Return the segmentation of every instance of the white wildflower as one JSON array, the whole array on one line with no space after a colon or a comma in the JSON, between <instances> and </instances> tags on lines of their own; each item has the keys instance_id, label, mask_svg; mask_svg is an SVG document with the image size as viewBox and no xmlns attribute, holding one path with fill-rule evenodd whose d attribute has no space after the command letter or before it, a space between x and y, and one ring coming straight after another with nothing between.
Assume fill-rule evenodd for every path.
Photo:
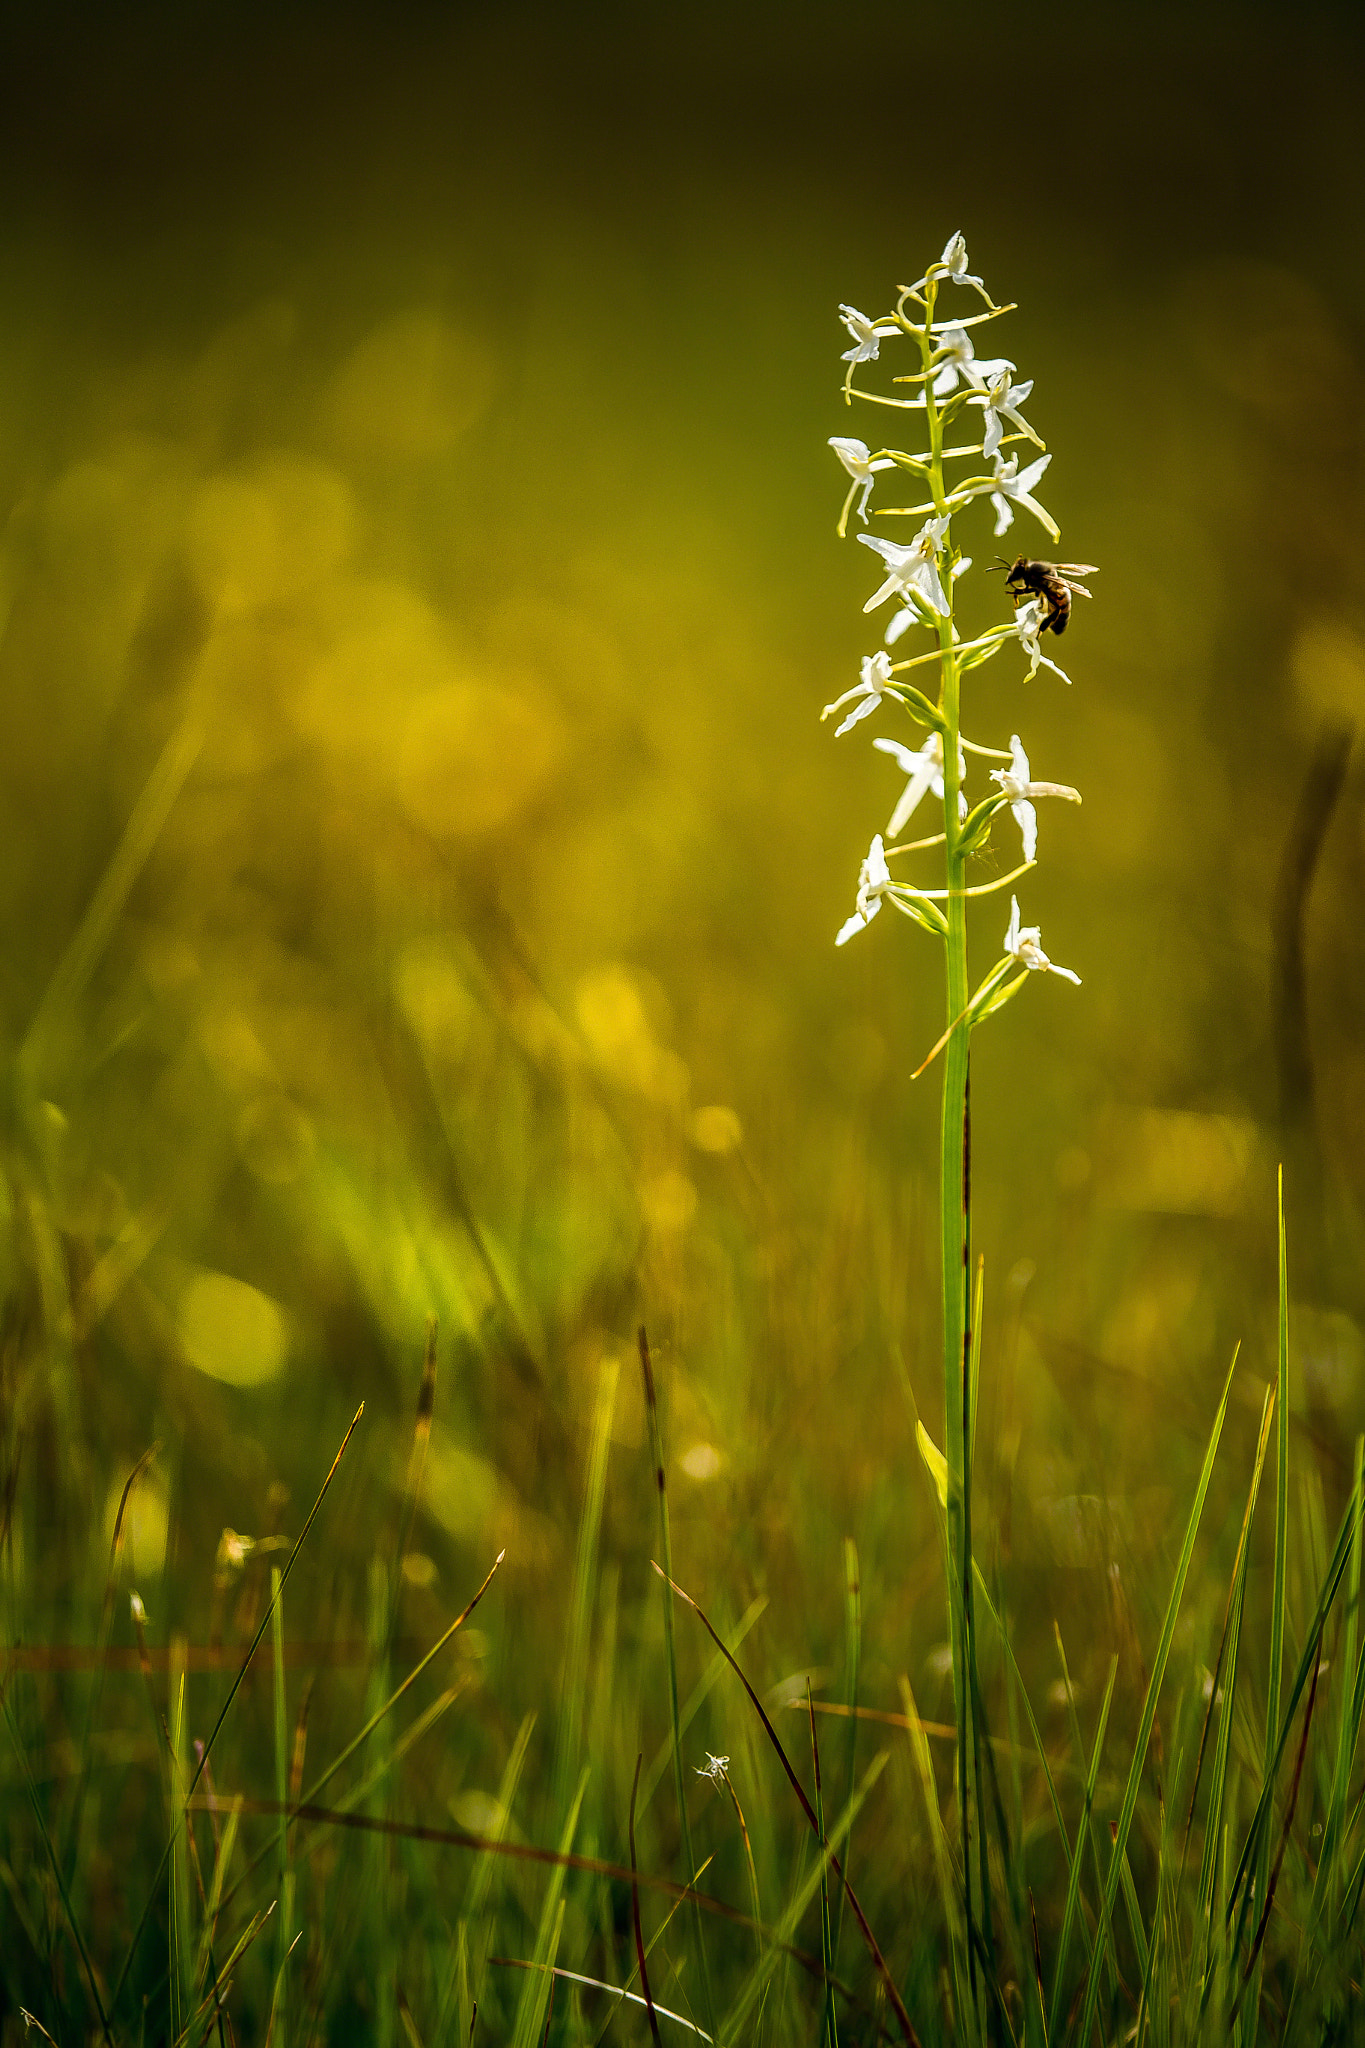
<instances>
[{"instance_id":1,"label":"white wildflower","mask_svg":"<svg viewBox=\"0 0 1365 2048\"><path fill-rule=\"evenodd\" d=\"M927 793L931 792L942 801L944 797L943 754L941 736L936 732L931 734L921 749L914 750L893 739L879 737L874 740L874 747L894 758L908 779L886 828L886 838L893 839L900 833ZM959 745L959 784L966 773L965 755ZM958 794L960 815L965 817L968 805L960 786Z\"/></svg>"},{"instance_id":2,"label":"white wildflower","mask_svg":"<svg viewBox=\"0 0 1365 2048\"><path fill-rule=\"evenodd\" d=\"M1053 972L1080 986L1080 977L1071 970L1055 965L1042 950L1040 943L1040 927L1021 928L1017 898L1012 896L1012 912L1010 924L1005 940L1005 951L1030 970Z\"/></svg>"},{"instance_id":3,"label":"white wildflower","mask_svg":"<svg viewBox=\"0 0 1365 2048\"><path fill-rule=\"evenodd\" d=\"M935 357L932 387L936 397L946 396L956 389L960 381L984 393L1002 374L1006 375L1016 367L1006 359L977 359L970 333L963 326L953 325L944 328L935 334Z\"/></svg>"},{"instance_id":4,"label":"white wildflower","mask_svg":"<svg viewBox=\"0 0 1365 2048\"><path fill-rule=\"evenodd\" d=\"M853 481L840 523L841 534L855 491L861 486L861 492L856 509L858 518L866 523L866 507L876 473L896 466L890 457L872 457L867 444L856 438L830 437L828 443Z\"/></svg>"},{"instance_id":5,"label":"white wildflower","mask_svg":"<svg viewBox=\"0 0 1365 2048\"><path fill-rule=\"evenodd\" d=\"M858 540L880 554L888 572L885 581L863 607L864 613L869 613L895 592L911 602L917 596L941 616L947 616L950 609L939 578L935 559L949 524L949 517L929 519L909 545L900 545L877 536L859 535Z\"/></svg>"},{"instance_id":6,"label":"white wildflower","mask_svg":"<svg viewBox=\"0 0 1365 2048\"><path fill-rule=\"evenodd\" d=\"M860 682L822 710L822 721L843 708L846 704L853 703L854 708L837 728L835 736L841 736L862 719L878 708L892 677L892 666L889 656L881 649L871 656L862 658Z\"/></svg>"},{"instance_id":7,"label":"white wildflower","mask_svg":"<svg viewBox=\"0 0 1365 2048\"><path fill-rule=\"evenodd\" d=\"M854 348L843 353L841 359L854 364L878 358L880 339L896 334L899 330L894 322L877 322L870 320L856 308L841 304L839 314L854 343Z\"/></svg>"},{"instance_id":8,"label":"white wildflower","mask_svg":"<svg viewBox=\"0 0 1365 2048\"><path fill-rule=\"evenodd\" d=\"M717 1783L723 1782L728 1773L730 1759L728 1755L717 1756L707 1751L707 1761L704 1767L694 1767L696 1775L709 1779Z\"/></svg>"},{"instance_id":9,"label":"white wildflower","mask_svg":"<svg viewBox=\"0 0 1365 2048\"><path fill-rule=\"evenodd\" d=\"M1009 800L1012 813L1021 830L1025 860L1031 861L1035 858L1037 841L1037 814L1032 799L1045 796L1081 803L1080 793L1072 787L1048 782L1035 782L1030 779L1030 764L1018 735L1011 735L1011 760L1010 768L992 770L991 775Z\"/></svg>"},{"instance_id":10,"label":"white wildflower","mask_svg":"<svg viewBox=\"0 0 1365 2048\"><path fill-rule=\"evenodd\" d=\"M997 455L1003 435L1003 421L1007 421L1041 448L1042 442L1017 409L1030 397L1033 386L1032 378L1016 385L1012 382L1010 366L1006 366L988 384L983 401L984 419L983 454L989 460Z\"/></svg>"},{"instance_id":11,"label":"white wildflower","mask_svg":"<svg viewBox=\"0 0 1365 2048\"><path fill-rule=\"evenodd\" d=\"M1062 668L1042 652L1040 636L1048 610L1041 598L1033 598L1018 607L1015 617L1015 631L1030 659L1030 678L1035 676L1039 664L1047 667L1070 686L1071 679Z\"/></svg>"},{"instance_id":12,"label":"white wildflower","mask_svg":"<svg viewBox=\"0 0 1365 2048\"><path fill-rule=\"evenodd\" d=\"M140 1627L145 1626L147 1619L147 1613L143 1602L139 1594L135 1591L130 1594L130 1613L134 1624Z\"/></svg>"},{"instance_id":13,"label":"white wildflower","mask_svg":"<svg viewBox=\"0 0 1365 2048\"><path fill-rule=\"evenodd\" d=\"M880 911L882 895L892 886L892 878L886 863L882 836L878 833L872 840L868 854L861 864L854 914L844 923L835 939L836 946L842 946L857 932L869 924Z\"/></svg>"},{"instance_id":14,"label":"white wildflower","mask_svg":"<svg viewBox=\"0 0 1365 2048\"><path fill-rule=\"evenodd\" d=\"M930 622L925 614L907 606L893 615L885 631L884 639L888 646L895 645L911 625ZM953 583L972 567L972 557L962 556L954 563L951 573Z\"/></svg>"},{"instance_id":15,"label":"white wildflower","mask_svg":"<svg viewBox=\"0 0 1365 2048\"><path fill-rule=\"evenodd\" d=\"M997 515L994 531L997 537L1003 535L1014 521L1014 506L1022 506L1032 512L1049 532L1054 541L1059 538L1059 529L1049 514L1030 494L1050 463L1052 455L1044 454L1020 473L1017 456L1005 459L997 452L994 459L995 473L994 484L989 487L991 500Z\"/></svg>"},{"instance_id":16,"label":"white wildflower","mask_svg":"<svg viewBox=\"0 0 1365 2048\"><path fill-rule=\"evenodd\" d=\"M984 291L983 279L979 276L969 273L967 267L969 259L964 235L960 232L953 235L945 246L939 265L934 268L943 270L952 282L972 286Z\"/></svg>"}]
</instances>

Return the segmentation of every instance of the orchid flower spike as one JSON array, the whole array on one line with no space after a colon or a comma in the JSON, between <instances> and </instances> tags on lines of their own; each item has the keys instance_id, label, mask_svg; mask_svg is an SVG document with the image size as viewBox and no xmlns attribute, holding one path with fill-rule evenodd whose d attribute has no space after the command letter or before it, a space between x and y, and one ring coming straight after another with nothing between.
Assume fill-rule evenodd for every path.
<instances>
[{"instance_id":1,"label":"orchid flower spike","mask_svg":"<svg viewBox=\"0 0 1365 2048\"><path fill-rule=\"evenodd\" d=\"M862 658L860 682L824 709L821 714L822 722L851 702L855 707L836 729L835 737L841 736L878 708L892 678L892 667L889 655L880 649L871 656Z\"/></svg>"},{"instance_id":2,"label":"orchid flower spike","mask_svg":"<svg viewBox=\"0 0 1365 2048\"><path fill-rule=\"evenodd\" d=\"M886 828L887 839L895 839L918 807L925 794L931 791L941 802L944 798L943 753L941 736L932 732L921 749L914 750L893 739L880 737L873 740L874 747L895 759L908 779ZM968 809L966 797L959 786L958 796L960 816L965 817ZM966 769L965 754L959 744L959 778L965 777Z\"/></svg>"},{"instance_id":3,"label":"orchid flower spike","mask_svg":"<svg viewBox=\"0 0 1365 2048\"><path fill-rule=\"evenodd\" d=\"M857 539L880 554L888 572L885 581L863 607L865 613L871 612L894 592L912 602L916 596L941 616L948 616L950 609L937 572L936 558L949 524L949 517L929 519L907 547L876 536L858 535Z\"/></svg>"},{"instance_id":4,"label":"orchid flower spike","mask_svg":"<svg viewBox=\"0 0 1365 2048\"><path fill-rule=\"evenodd\" d=\"M1041 949L1039 927L1021 928L1017 897L1012 897L1012 912L1010 924L1004 943L1006 953L1018 960L1030 970L1051 972L1059 975L1080 986L1080 977L1071 970L1055 965Z\"/></svg>"},{"instance_id":5,"label":"orchid flower spike","mask_svg":"<svg viewBox=\"0 0 1365 2048\"><path fill-rule=\"evenodd\" d=\"M1037 446L1042 447L1042 441L1017 409L1030 397L1034 380L1030 379L1018 384L1012 383L1011 366L1006 366L988 385L983 399L984 413L983 455L990 460L998 454L1003 434L1003 421L1007 420Z\"/></svg>"},{"instance_id":6,"label":"orchid flower spike","mask_svg":"<svg viewBox=\"0 0 1365 2048\"><path fill-rule=\"evenodd\" d=\"M1070 786L1030 780L1030 764L1018 735L1011 735L1011 764L1009 768L992 770L991 775L1009 800L1012 813L1021 830L1024 856L1027 861L1035 860L1037 840L1037 816L1032 799L1047 796L1060 798L1078 803L1082 801L1079 792Z\"/></svg>"},{"instance_id":7,"label":"orchid flower spike","mask_svg":"<svg viewBox=\"0 0 1365 2048\"><path fill-rule=\"evenodd\" d=\"M854 343L854 348L843 353L841 359L852 364L878 359L880 339L896 334L899 330L894 322L878 322L870 320L856 308L841 304L839 314Z\"/></svg>"},{"instance_id":8,"label":"orchid flower spike","mask_svg":"<svg viewBox=\"0 0 1365 2048\"><path fill-rule=\"evenodd\" d=\"M1059 529L1050 515L1030 494L1050 463L1052 455L1044 454L1020 473L1017 456L1006 460L997 452L994 457L995 479L990 489L991 502L997 515L994 531L997 537L1003 535L1013 522L1015 505L1023 506L1037 517L1055 541L1059 538Z\"/></svg>"},{"instance_id":9,"label":"orchid flower spike","mask_svg":"<svg viewBox=\"0 0 1365 2048\"><path fill-rule=\"evenodd\" d=\"M853 480L838 525L839 537L844 536L848 514L856 492L861 490L856 509L858 518L865 524L867 518L866 507L874 479L874 473L896 467L891 458L882 456L873 458L867 444L859 439L846 437L830 437L828 444Z\"/></svg>"},{"instance_id":10,"label":"orchid flower spike","mask_svg":"<svg viewBox=\"0 0 1365 2048\"><path fill-rule=\"evenodd\" d=\"M1070 686L1071 679L1062 668L1042 652L1040 637L1046 615L1046 607L1042 598L1031 598L1017 608L1014 622L1016 634L1030 659L1030 679L1035 676L1039 665L1047 667Z\"/></svg>"},{"instance_id":11,"label":"orchid flower spike","mask_svg":"<svg viewBox=\"0 0 1365 2048\"><path fill-rule=\"evenodd\" d=\"M868 854L861 864L854 914L841 926L835 940L836 946L843 946L856 933L868 925L880 911L882 895L892 886L892 878L886 862L882 837L879 833L872 839Z\"/></svg>"}]
</instances>

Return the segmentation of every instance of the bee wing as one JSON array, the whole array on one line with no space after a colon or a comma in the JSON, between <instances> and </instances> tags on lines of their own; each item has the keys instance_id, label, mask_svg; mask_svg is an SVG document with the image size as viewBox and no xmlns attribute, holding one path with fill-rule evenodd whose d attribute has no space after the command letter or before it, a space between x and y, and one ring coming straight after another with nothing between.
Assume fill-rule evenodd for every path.
<instances>
[{"instance_id":1,"label":"bee wing","mask_svg":"<svg viewBox=\"0 0 1365 2048\"><path fill-rule=\"evenodd\" d=\"M1090 599L1092 594L1085 586L1070 576L1063 576L1062 580L1070 592Z\"/></svg>"},{"instance_id":2,"label":"bee wing","mask_svg":"<svg viewBox=\"0 0 1365 2048\"><path fill-rule=\"evenodd\" d=\"M1069 563L1060 563L1052 565L1059 574L1067 578L1091 575L1099 573L1098 565L1093 565Z\"/></svg>"}]
</instances>

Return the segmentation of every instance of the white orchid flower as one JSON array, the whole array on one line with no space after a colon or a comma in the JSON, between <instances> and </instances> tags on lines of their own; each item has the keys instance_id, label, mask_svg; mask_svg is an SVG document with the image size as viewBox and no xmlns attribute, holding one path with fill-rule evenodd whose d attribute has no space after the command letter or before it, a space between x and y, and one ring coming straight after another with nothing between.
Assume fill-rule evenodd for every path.
<instances>
[{"instance_id":1,"label":"white orchid flower","mask_svg":"<svg viewBox=\"0 0 1365 2048\"><path fill-rule=\"evenodd\" d=\"M1040 637L1046 615L1046 607L1042 598L1032 598L1017 608L1014 622L1016 634L1030 659L1030 678L1035 676L1039 665L1046 666L1070 686L1071 679L1062 668L1042 652Z\"/></svg>"},{"instance_id":2,"label":"white orchid flower","mask_svg":"<svg viewBox=\"0 0 1365 2048\"><path fill-rule=\"evenodd\" d=\"M1011 372L1015 366L1006 359L977 358L970 335L965 327L952 325L939 330L934 337L936 358L932 386L935 397L946 396L956 389L960 381L983 393L1003 374Z\"/></svg>"},{"instance_id":3,"label":"white orchid flower","mask_svg":"<svg viewBox=\"0 0 1365 2048\"><path fill-rule=\"evenodd\" d=\"M895 322L878 322L870 320L856 308L841 304L839 314L854 343L854 348L843 353L841 359L854 364L878 358L880 340L900 332Z\"/></svg>"},{"instance_id":4,"label":"white orchid flower","mask_svg":"<svg viewBox=\"0 0 1365 2048\"><path fill-rule=\"evenodd\" d=\"M889 655L880 649L871 656L862 658L860 682L824 709L821 714L822 722L851 702L854 707L836 729L835 737L840 737L861 720L877 709L892 678L892 667Z\"/></svg>"},{"instance_id":5,"label":"white orchid flower","mask_svg":"<svg viewBox=\"0 0 1365 2048\"><path fill-rule=\"evenodd\" d=\"M990 491L991 502L997 515L994 531L997 537L1003 535L1014 521L1014 506L1019 505L1031 511L1041 521L1055 542L1059 537L1059 529L1049 514L1030 494L1050 463L1052 455L1044 454L1020 473L1017 456L1005 459L997 452L994 459L995 479Z\"/></svg>"},{"instance_id":6,"label":"white orchid flower","mask_svg":"<svg viewBox=\"0 0 1365 2048\"><path fill-rule=\"evenodd\" d=\"M895 645L912 624L927 623L923 614L907 606L893 615L885 631L884 638L888 646ZM951 573L953 582L972 567L972 558L964 556L954 563Z\"/></svg>"},{"instance_id":7,"label":"white orchid flower","mask_svg":"<svg viewBox=\"0 0 1365 2048\"><path fill-rule=\"evenodd\" d=\"M945 247L938 267L942 268L953 282L973 286L984 291L983 279L968 272L968 254L964 235L958 231L949 240Z\"/></svg>"},{"instance_id":8,"label":"white orchid flower","mask_svg":"<svg viewBox=\"0 0 1365 2048\"><path fill-rule=\"evenodd\" d=\"M944 797L943 754L941 736L936 732L931 734L921 749L914 750L890 738L879 737L873 740L874 747L895 759L908 779L886 828L886 837L896 839L927 793L931 792L942 801ZM959 744L959 782L966 776L965 754ZM960 786L958 794L960 816L966 817L968 805Z\"/></svg>"},{"instance_id":9,"label":"white orchid flower","mask_svg":"<svg viewBox=\"0 0 1365 2048\"><path fill-rule=\"evenodd\" d=\"M1048 782L1035 782L1030 779L1030 764L1018 735L1011 735L1011 764L1009 768L992 770L991 775L1009 800L1012 813L1021 830L1025 860L1031 861L1035 858L1037 841L1037 816L1032 799L1047 796L1080 803L1082 799L1078 791L1071 787Z\"/></svg>"},{"instance_id":10,"label":"white orchid flower","mask_svg":"<svg viewBox=\"0 0 1365 2048\"><path fill-rule=\"evenodd\" d=\"M881 909L881 897L892 885L892 878L886 863L882 836L878 834L872 839L868 854L861 864L854 914L841 926L835 940L836 946L843 946L854 935L872 921Z\"/></svg>"},{"instance_id":11,"label":"white orchid flower","mask_svg":"<svg viewBox=\"0 0 1365 2048\"><path fill-rule=\"evenodd\" d=\"M873 457L866 443L856 438L830 437L828 443L853 481L839 521L839 534L843 536L847 518L855 493L862 488L856 509L860 520L866 524L866 507L876 472L885 471L896 466L890 457Z\"/></svg>"},{"instance_id":12,"label":"white orchid flower","mask_svg":"<svg viewBox=\"0 0 1365 2048\"><path fill-rule=\"evenodd\" d=\"M889 596L896 592L908 601L917 596L941 616L948 616L950 608L939 578L935 559L949 524L949 516L929 519L909 545L903 546L877 536L859 535L857 539L881 555L888 573L884 582L863 607L865 613L871 612Z\"/></svg>"},{"instance_id":13,"label":"white orchid flower","mask_svg":"<svg viewBox=\"0 0 1365 2048\"><path fill-rule=\"evenodd\" d=\"M1017 897L1012 897L1012 912L1010 925L1005 940L1005 951L1030 970L1053 972L1080 986L1080 977L1072 971L1052 963L1040 947L1040 927L1021 928Z\"/></svg>"},{"instance_id":14,"label":"white orchid flower","mask_svg":"<svg viewBox=\"0 0 1365 2048\"><path fill-rule=\"evenodd\" d=\"M983 454L988 459L994 458L1000 447L1003 434L1003 421L1007 420L1036 445L1042 447L1042 442L1018 410L1031 394L1034 380L1030 379L1018 384L1012 382L1011 369L1008 365L988 384L983 402L985 423L983 441Z\"/></svg>"}]
</instances>

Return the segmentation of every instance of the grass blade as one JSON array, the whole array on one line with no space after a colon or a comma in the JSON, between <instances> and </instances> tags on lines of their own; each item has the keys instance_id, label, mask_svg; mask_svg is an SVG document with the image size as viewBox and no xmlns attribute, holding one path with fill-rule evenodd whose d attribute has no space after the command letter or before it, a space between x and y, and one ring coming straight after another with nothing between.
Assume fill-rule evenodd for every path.
<instances>
[{"instance_id":1,"label":"grass blade","mask_svg":"<svg viewBox=\"0 0 1365 2048\"><path fill-rule=\"evenodd\" d=\"M673 1743L674 1780L684 1861L689 1878L696 1869L687 1804L672 1603L671 1546L664 1463L656 1391L646 1330L641 1324L637 1337L644 1383L651 1452L654 1467L660 1544L664 1562L662 1591L666 1658ZM708 1959L700 1912L694 1908L692 1921L702 1986L702 2002L709 2030L715 2036L716 2022Z\"/></svg>"},{"instance_id":2,"label":"grass blade","mask_svg":"<svg viewBox=\"0 0 1365 2048\"><path fill-rule=\"evenodd\" d=\"M1085 2003L1078 2037L1081 2048L1087 2048L1099 1995L1101 1962L1107 1958L1113 1908L1161 1688L1227 1408L1236 1361L1233 1357L1208 1443L1151 1672L1112 1849L1096 1952L1089 1971Z\"/></svg>"}]
</instances>

